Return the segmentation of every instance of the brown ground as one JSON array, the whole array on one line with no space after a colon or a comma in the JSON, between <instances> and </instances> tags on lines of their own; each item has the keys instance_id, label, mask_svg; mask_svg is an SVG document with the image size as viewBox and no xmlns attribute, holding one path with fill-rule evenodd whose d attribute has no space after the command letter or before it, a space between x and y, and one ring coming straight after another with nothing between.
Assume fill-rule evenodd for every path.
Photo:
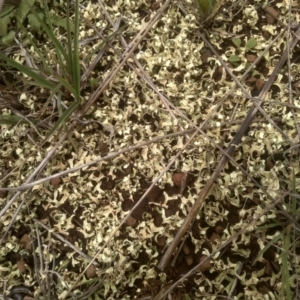
<instances>
[{"instance_id":1,"label":"brown ground","mask_svg":"<svg viewBox=\"0 0 300 300\"><path fill-rule=\"evenodd\" d=\"M216 189L207 197L205 204L191 228L172 265L162 272L156 267L200 191L212 173L216 164L220 158L219 151L204 144L200 145L194 144L181 155L176 166L169 170L161 183L151 189L143 202L132 214L109 245L105 254L96 257L97 267L89 267L79 285L72 290L79 299L150 299L182 277L243 226L247 219L265 208L267 196L229 162L217 183ZM163 168L177 151L176 146L181 143L176 137L159 143L157 152L150 144L147 155L148 162L143 159L143 149L125 154L121 157L97 164L74 174L57 178L35 188L28 194L23 194L20 199L29 195L20 213L21 218L14 223L1 256L1 277L9 281L9 287L22 284L41 294L42 286L50 287L48 299L58 299L67 288L61 285L61 279L46 270L54 270L71 285L87 265L87 260L32 220L37 219L90 257L94 256L103 245L105 239L137 202L149 187L157 173L153 166L157 162ZM205 262L200 269L172 291L169 299L224 299L230 294L231 299L262 299L268 293L280 297L281 268L278 258L278 249L272 244L256 262L260 255L262 239L266 244L271 240L266 238L286 229L286 218L274 212L270 220L258 222L256 230L243 235L234 242L225 247L218 256ZM164 115L146 110L141 114L136 112L130 94L134 90L141 105L149 105L143 93L145 85L141 84L129 90L119 90L118 84L97 102L96 109L109 112L112 96L118 95L116 112L127 117L138 129L130 129L129 138L125 135L126 124L112 116L109 122L118 129L112 141L114 150L120 148L125 141L130 145L153 136L160 131ZM76 154L68 139L59 150L42 176L54 174L74 165L85 162L85 157L104 156L110 152L109 134L97 122L79 128L71 135L79 147ZM269 175L272 171L282 174L290 172L288 166L279 167L287 162L283 152L290 148L282 143L279 153L270 153L268 146L259 142L256 133L262 130L265 120L259 116L250 129L247 136L250 149L240 147L234 156L237 162L247 170L257 165L264 166L263 172ZM17 146L11 144L10 136L2 140L2 167L8 172L13 170L12 166L21 156L17 148L23 149L25 160L21 174L28 177L31 164L36 163L37 153L28 151L28 139L20 136ZM205 46L201 51L202 73L191 76L190 80L197 82L209 72L214 82L214 91L220 91L223 85L221 67L211 66L212 52ZM258 75L249 76L245 84L254 97L259 93L270 72L269 63L263 58L256 68ZM271 36L263 27L274 23L263 10L258 9L259 15L256 31L245 25L241 33L248 38L255 34L268 41ZM237 104L237 111L247 111L250 102L237 97L225 99L220 114L230 115ZM206 131L208 135L218 133L222 138L222 146L226 147L239 127L235 126ZM291 126L282 116L290 111L280 108L277 114L267 109L275 123L284 131L290 133ZM174 80L178 86L184 83L184 73L173 66L167 71L176 75ZM200 109L199 117L194 122L203 122L212 103L207 101ZM218 52L224 53L234 46L230 38L220 41ZM251 64L257 57L257 51L244 52L245 64ZM15 206L3 218L0 229L4 232ZM206 152L205 165L202 169L195 158L202 156L202 148ZM9 177L0 184L6 186L15 186L15 180ZM265 184L261 175L258 171L252 175L261 185ZM282 91L275 84L270 92L271 98ZM280 191L290 190L290 183L281 181ZM37 280L37 269L49 279ZM241 16L237 15L232 19L232 25L239 24ZM236 278L239 274L234 291L230 293L231 286ZM2 200L12 195L6 192L1 192ZM163 133L172 133L174 129L170 125ZM258 230L259 225L270 226L262 232ZM46 99L41 96L35 105L44 103ZM151 134L145 135L140 128L147 128ZM299 46L292 55L299 58ZM47 142L42 150L43 154L51 144ZM91 298L86 295L78 296L87 291L91 291ZM288 83L285 74L280 85ZM165 86L159 79L155 83L160 87ZM34 153L34 162L29 161L30 153ZM133 105L133 112L128 116L128 108ZM271 48L270 57L274 56L276 51ZM99 66L99 72L110 67ZM277 54L281 54L284 48L283 43ZM240 179L227 179L234 174ZM290 160L297 159L297 155L289 156ZM295 255L300 255L300 250L296 247ZM226 188L226 197L221 195ZM15 177L23 182L19 174ZM227 64L234 70L234 64ZM153 73L159 73L160 66ZM218 18L214 26L218 28ZM235 75L240 75L239 71L235 70ZM141 15L145 10L136 12ZM205 87L205 79L201 84ZM36 137L33 131L31 136Z\"/></svg>"}]
</instances>

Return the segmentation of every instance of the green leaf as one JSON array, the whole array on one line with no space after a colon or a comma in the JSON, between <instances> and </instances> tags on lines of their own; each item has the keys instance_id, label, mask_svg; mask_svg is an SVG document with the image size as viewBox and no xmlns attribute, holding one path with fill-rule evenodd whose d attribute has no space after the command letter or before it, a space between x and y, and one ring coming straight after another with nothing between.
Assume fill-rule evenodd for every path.
<instances>
[{"instance_id":1,"label":"green leaf","mask_svg":"<svg viewBox=\"0 0 300 300\"><path fill-rule=\"evenodd\" d=\"M241 39L239 38L233 38L232 41L235 46L239 49L241 45Z\"/></svg>"},{"instance_id":2,"label":"green leaf","mask_svg":"<svg viewBox=\"0 0 300 300\"><path fill-rule=\"evenodd\" d=\"M0 17L1 19L8 15L8 14L12 14L11 13L15 8L15 7L11 5L6 5L8 6L4 6L1 11L0 13Z\"/></svg>"},{"instance_id":3,"label":"green leaf","mask_svg":"<svg viewBox=\"0 0 300 300\"><path fill-rule=\"evenodd\" d=\"M256 39L252 38L251 38L247 41L246 46L246 51L251 50L253 48L257 45L257 43Z\"/></svg>"},{"instance_id":4,"label":"green leaf","mask_svg":"<svg viewBox=\"0 0 300 300\"><path fill-rule=\"evenodd\" d=\"M11 30L9 33L2 37L0 43L4 45L9 45L13 43L15 35L15 31Z\"/></svg>"},{"instance_id":5,"label":"green leaf","mask_svg":"<svg viewBox=\"0 0 300 300\"><path fill-rule=\"evenodd\" d=\"M52 16L52 18L51 16L52 22L55 26L65 28L63 29L67 30L67 26L69 25L67 25L69 22L70 31L73 32L74 32L75 28L75 25L69 20L71 19L56 17L58 16Z\"/></svg>"},{"instance_id":6,"label":"green leaf","mask_svg":"<svg viewBox=\"0 0 300 300\"><path fill-rule=\"evenodd\" d=\"M213 5L213 1L211 0L195 0L199 13L202 16L208 16L212 11Z\"/></svg>"},{"instance_id":7,"label":"green leaf","mask_svg":"<svg viewBox=\"0 0 300 300\"><path fill-rule=\"evenodd\" d=\"M212 19L219 9L223 3L224 0L194 0L194 2L197 8L199 14L204 22L210 19Z\"/></svg>"},{"instance_id":8,"label":"green leaf","mask_svg":"<svg viewBox=\"0 0 300 300\"><path fill-rule=\"evenodd\" d=\"M259 71L258 73L258 71L254 69L252 72L252 77L259 76L261 75Z\"/></svg>"},{"instance_id":9,"label":"green leaf","mask_svg":"<svg viewBox=\"0 0 300 300\"><path fill-rule=\"evenodd\" d=\"M34 14L29 14L28 17L28 21L32 30L37 31L42 28L40 23ZM42 13L38 13L38 14L41 19L44 18L44 14Z\"/></svg>"},{"instance_id":10,"label":"green leaf","mask_svg":"<svg viewBox=\"0 0 300 300\"><path fill-rule=\"evenodd\" d=\"M21 1L19 6L17 10L17 15L16 17L18 21L18 27L16 28L20 29L20 24L22 24L26 18L28 14L30 11L30 7L33 6L36 1L37 0L24 0L26 1Z\"/></svg>"},{"instance_id":11,"label":"green leaf","mask_svg":"<svg viewBox=\"0 0 300 300\"><path fill-rule=\"evenodd\" d=\"M228 59L228 61L230 61L232 63L240 62L241 60L239 56L235 55L231 55Z\"/></svg>"},{"instance_id":12,"label":"green leaf","mask_svg":"<svg viewBox=\"0 0 300 300\"><path fill-rule=\"evenodd\" d=\"M14 10L13 8L9 9L9 7L5 7L5 8L2 12L1 10L0 19L0 35L1 37L5 37L7 35L8 31L8 24L10 24L11 20L11 19L14 15Z\"/></svg>"}]
</instances>

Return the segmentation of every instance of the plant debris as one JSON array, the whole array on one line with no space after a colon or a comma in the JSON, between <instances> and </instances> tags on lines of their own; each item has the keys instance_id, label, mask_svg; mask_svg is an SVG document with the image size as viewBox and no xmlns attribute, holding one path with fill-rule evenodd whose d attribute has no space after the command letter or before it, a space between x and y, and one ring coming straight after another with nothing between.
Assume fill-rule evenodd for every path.
<instances>
[{"instance_id":1,"label":"plant debris","mask_svg":"<svg viewBox=\"0 0 300 300\"><path fill-rule=\"evenodd\" d=\"M276 1L268 4L249 1L228 1L224 2L209 24L198 25L190 1L172 1L108 86L79 121L76 112L66 121L66 126L78 121L68 138L61 143L35 180L53 176L49 180L19 194L15 201L4 210L16 191L0 191L1 225L0 270L5 296L15 286L29 287L36 299L160 299L158 294L168 288L202 261L200 269L170 291L171 299L286 299L298 290L299 280L298 201L300 189L299 142L300 103L297 82L300 70L298 45L290 56L290 66L281 70L263 104L264 112L275 126L261 114L254 119L241 144L237 145L232 157L251 177L247 176L231 160L227 163L196 217L170 265L162 272L156 267L222 156L217 146L226 149L253 104L253 98L247 99L241 87L235 87L235 81L220 63L221 58L248 93L255 97L264 86L290 40L286 27L291 19L300 19L297 3L292 3L292 16L285 1ZM4 67L0 77L1 141L0 179L2 188L15 188L25 183L67 130L63 125L49 140L44 141L60 115L55 102L44 88L37 88L20 73ZM118 63L147 22L158 12L164 1L105 1L102 8L96 1L82 1L80 8L80 48L81 74L91 67L90 73L82 83L81 105L85 104ZM63 72L53 58L55 50L41 29L31 33L31 22L28 15L22 22L43 51L51 69ZM22 107L1 106L8 98L7 85L20 81L18 101ZM49 8L53 19L66 20L65 3L54 1ZM112 155L122 149L165 135L170 135L158 142L149 143L118 155ZM36 66L42 70L43 62L30 45L23 45ZM53 21L54 31L62 45L66 42L65 27ZM254 224L220 251L219 247L254 220ZM70 107L74 98L65 91L61 100L63 110ZM14 49L10 57L25 64L28 57ZM216 55L195 33L200 29L220 57ZM112 37L118 22L127 24L120 33ZM147 191L144 199L119 228L120 224ZM201 127L203 134L184 131L194 126ZM98 161L65 174L59 173L94 161ZM15 35L22 42L24 34L21 28ZM244 79L243 74L251 65L251 69ZM101 58L92 65L100 51ZM48 81L57 84L54 77ZM173 158L174 163L166 168Z\"/></svg>"}]
</instances>

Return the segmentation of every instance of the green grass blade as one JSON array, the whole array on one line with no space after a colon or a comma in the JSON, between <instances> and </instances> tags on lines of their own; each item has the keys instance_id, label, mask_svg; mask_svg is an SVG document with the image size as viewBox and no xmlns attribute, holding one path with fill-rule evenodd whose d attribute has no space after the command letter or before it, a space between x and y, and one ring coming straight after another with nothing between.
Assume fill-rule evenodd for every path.
<instances>
[{"instance_id":1,"label":"green grass blade","mask_svg":"<svg viewBox=\"0 0 300 300\"><path fill-rule=\"evenodd\" d=\"M37 73L37 72L30 68L21 64L6 56L1 53L0 54L0 58L7 62L10 66L15 68L19 70L21 72L25 74L29 77L35 80L36 84L37 84L42 87L48 88L48 89L52 90L56 87L53 84Z\"/></svg>"},{"instance_id":2,"label":"green grass blade","mask_svg":"<svg viewBox=\"0 0 300 300\"><path fill-rule=\"evenodd\" d=\"M50 90L52 90L57 87L56 86L56 85L52 83L39 74L35 70L21 64L6 56L1 53L0 54L0 58L1 58L7 62L11 67L13 67L17 69L21 72L25 74L29 77L35 80L35 82L33 82L33 84L47 88ZM56 78L58 82L59 82L68 90L69 90L74 96L76 92L75 90L72 86L67 80L60 76L55 76L55 73L51 75Z\"/></svg>"},{"instance_id":3,"label":"green grass blade","mask_svg":"<svg viewBox=\"0 0 300 300\"><path fill-rule=\"evenodd\" d=\"M77 0L75 2L75 14L74 35L72 32L70 21L71 20L70 13L70 1L68 0L67 3L67 41L68 39L67 45L69 57L67 64L67 68L72 79L72 82L75 92L74 96L76 101L79 102L80 96L80 73L79 50L79 1Z\"/></svg>"},{"instance_id":4,"label":"green grass blade","mask_svg":"<svg viewBox=\"0 0 300 300\"><path fill-rule=\"evenodd\" d=\"M45 67L46 68L42 70L45 71L50 75L50 74L54 77L61 83L63 84L63 86L73 94L76 99L76 92L77 92L72 86L65 78L60 76L56 76L53 72L49 67L49 63L47 63L43 55L39 50L39 49L35 44L31 37L27 34L26 28L21 24L21 27L24 31L27 36L34 47L36 52L39 56L40 59ZM62 58L60 56L58 51L58 58L61 69L64 70L65 68L65 66L63 66ZM28 72L23 71L28 77L32 77L31 74L27 73ZM50 25L50 30L52 30L52 25ZM52 23L49 20L50 24Z\"/></svg>"},{"instance_id":5,"label":"green grass blade","mask_svg":"<svg viewBox=\"0 0 300 300\"><path fill-rule=\"evenodd\" d=\"M54 45L56 49L56 53L59 59L60 58L61 54L66 62L68 60L68 56L65 50L60 42L56 37L54 33L53 29L51 25L51 19L48 8L47 3L47 1L44 1L47 20L49 20L50 28L46 25L46 24L35 11L31 6L30 9L31 11L40 23L43 29L46 33L47 35ZM61 61L61 66L63 65L63 61Z\"/></svg>"},{"instance_id":6,"label":"green grass blade","mask_svg":"<svg viewBox=\"0 0 300 300\"><path fill-rule=\"evenodd\" d=\"M25 74L29 77L35 80L32 82L32 84L47 88L50 90L53 90L57 87L34 70L17 62L10 58L0 53L0 58L6 61L10 66L15 68L19 70L21 72ZM64 86L74 95L76 94L75 90L69 82L63 78L56 76L57 80Z\"/></svg>"},{"instance_id":7,"label":"green grass blade","mask_svg":"<svg viewBox=\"0 0 300 300\"><path fill-rule=\"evenodd\" d=\"M266 225L264 225L257 227L257 232L264 232L269 229L280 226L281 224L276 222L275 220L274 222Z\"/></svg>"},{"instance_id":8,"label":"green grass blade","mask_svg":"<svg viewBox=\"0 0 300 300\"><path fill-rule=\"evenodd\" d=\"M63 125L64 129L67 134L68 138L73 146L73 147L77 154L77 149L78 149L74 140L71 135L69 130L65 121L64 120ZM61 103L61 98L59 95L57 102L57 107L59 112L59 116L62 116L63 114L63 109Z\"/></svg>"},{"instance_id":9,"label":"green grass blade","mask_svg":"<svg viewBox=\"0 0 300 300\"><path fill-rule=\"evenodd\" d=\"M275 244L278 240L283 238L283 233L280 233L274 237L264 248L260 250L256 258L252 264L253 265L258 261L265 251L267 251L269 248L270 247Z\"/></svg>"},{"instance_id":10,"label":"green grass blade","mask_svg":"<svg viewBox=\"0 0 300 300\"><path fill-rule=\"evenodd\" d=\"M79 51L79 0L75 0L75 26L74 37L73 54L72 69L73 83L75 91L75 98L77 102L79 102L80 96L80 72ZM68 21L68 27L70 27ZM70 28L68 28L68 31L70 31Z\"/></svg>"},{"instance_id":11,"label":"green grass blade","mask_svg":"<svg viewBox=\"0 0 300 300\"><path fill-rule=\"evenodd\" d=\"M44 4L45 12L47 19L48 21L49 19L49 25L48 25L50 30L53 32L54 31L53 26L51 20L51 18L48 5L48 1L46 0L44 0Z\"/></svg>"},{"instance_id":12,"label":"green grass blade","mask_svg":"<svg viewBox=\"0 0 300 300\"><path fill-rule=\"evenodd\" d=\"M35 52L38 56L43 65L43 73L51 74L52 73L52 69L48 66L50 65L46 60L44 56L45 56L42 52L40 47L36 45L35 41L34 40L31 35L28 34L28 30L22 25L24 24L20 24L20 27L28 40L31 46L33 46L34 50L34 54ZM21 43L24 44L24 42Z\"/></svg>"},{"instance_id":13,"label":"green grass blade","mask_svg":"<svg viewBox=\"0 0 300 300\"><path fill-rule=\"evenodd\" d=\"M72 34L70 26L70 18L71 20L70 11L70 0L67 0L67 4L66 14L67 22L66 26L67 32L67 44L68 54L67 67L69 71L70 74L72 74L73 64L73 53L72 44L73 46L72 38Z\"/></svg>"},{"instance_id":14,"label":"green grass blade","mask_svg":"<svg viewBox=\"0 0 300 300\"><path fill-rule=\"evenodd\" d=\"M51 33L51 34L49 37L50 39L53 43L56 49L56 54L60 68L64 77L68 74L68 71L66 70L66 66L64 62L68 63L68 56L65 50L59 41L58 41L55 36L56 43L52 38L54 31L54 30L50 13L49 11L48 2L45 0L44 3L46 19L47 20L49 25L47 26L43 21L44 26L43 27L46 32L45 28L48 28Z\"/></svg>"},{"instance_id":15,"label":"green grass blade","mask_svg":"<svg viewBox=\"0 0 300 300\"><path fill-rule=\"evenodd\" d=\"M286 229L284 230L283 243L283 251L284 249L282 256L282 281L283 285L282 294L282 299L285 299L292 300L292 298L289 280L290 276L289 267L289 256L288 254L290 246L291 241L290 238L290 233L292 226L293 225L288 225Z\"/></svg>"},{"instance_id":16,"label":"green grass blade","mask_svg":"<svg viewBox=\"0 0 300 300\"><path fill-rule=\"evenodd\" d=\"M292 197L292 213L293 213L295 217L297 213L297 201L296 197ZM293 177L292 186L293 194L296 194L296 177L294 167L292 170Z\"/></svg>"},{"instance_id":17,"label":"green grass blade","mask_svg":"<svg viewBox=\"0 0 300 300\"><path fill-rule=\"evenodd\" d=\"M74 95L75 98L75 94L76 92L73 86L64 78L60 76L57 76L53 75L57 80L60 84L62 84L69 92L70 90L70 93Z\"/></svg>"},{"instance_id":18,"label":"green grass blade","mask_svg":"<svg viewBox=\"0 0 300 300\"><path fill-rule=\"evenodd\" d=\"M21 117L14 115L0 115L0 124L3 125L10 125L25 124L29 124L29 122L25 119Z\"/></svg>"},{"instance_id":19,"label":"green grass blade","mask_svg":"<svg viewBox=\"0 0 300 300\"><path fill-rule=\"evenodd\" d=\"M45 139L45 141L49 140L55 132L61 125L65 124L66 121L69 117L76 109L78 107L79 103L75 102L74 101L66 111L64 111L55 124L52 128L49 133Z\"/></svg>"}]
</instances>

